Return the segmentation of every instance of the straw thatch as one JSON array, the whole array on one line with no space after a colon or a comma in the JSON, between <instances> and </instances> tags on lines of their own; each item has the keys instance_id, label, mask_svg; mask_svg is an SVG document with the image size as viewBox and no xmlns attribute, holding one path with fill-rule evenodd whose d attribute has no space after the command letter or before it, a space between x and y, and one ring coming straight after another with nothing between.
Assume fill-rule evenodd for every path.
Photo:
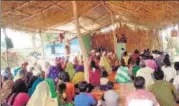
<instances>
[{"instance_id":1,"label":"straw thatch","mask_svg":"<svg viewBox=\"0 0 179 106\"><path fill-rule=\"evenodd\" d=\"M169 25L172 25L179 22L179 2L175 1L119 1L78 1L78 12L81 18L80 25L82 33L87 33L101 28L107 25L111 24L110 14L113 14L115 18L115 21L129 22L138 25L142 25L148 28L158 28L165 27ZM55 27L62 25L70 22L74 24L73 20L72 5L71 1L2 1L2 24L8 27L24 30L35 31L40 29L43 30L47 30L64 31ZM75 33L75 30L71 30L70 32Z\"/></svg>"},{"instance_id":2,"label":"straw thatch","mask_svg":"<svg viewBox=\"0 0 179 106\"><path fill-rule=\"evenodd\" d=\"M153 30L145 30L137 28L138 29L133 29L127 25L123 25L119 27L117 27L115 31L117 36L121 37L122 33L123 34L126 36L127 40L126 47L128 52L132 52L136 49L142 51L147 48L149 48L151 50L162 50L161 42L158 40L159 34L154 32ZM107 50L110 51L115 51L113 43L114 39L113 38L112 31L109 32L101 33L94 34L92 37L92 44L93 48L98 48L102 46L103 47Z\"/></svg>"}]
</instances>

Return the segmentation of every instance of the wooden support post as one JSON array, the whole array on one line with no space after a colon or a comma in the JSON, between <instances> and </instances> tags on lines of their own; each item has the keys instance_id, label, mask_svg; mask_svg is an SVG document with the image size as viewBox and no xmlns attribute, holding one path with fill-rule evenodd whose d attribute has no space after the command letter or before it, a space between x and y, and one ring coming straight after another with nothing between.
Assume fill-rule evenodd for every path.
<instances>
[{"instance_id":1,"label":"wooden support post","mask_svg":"<svg viewBox=\"0 0 179 106\"><path fill-rule=\"evenodd\" d=\"M33 51L36 51L36 36L33 32L32 39L32 41Z\"/></svg>"},{"instance_id":2,"label":"wooden support post","mask_svg":"<svg viewBox=\"0 0 179 106\"><path fill-rule=\"evenodd\" d=\"M7 66L10 67L8 54L8 49L6 39L7 37L6 28L3 28L3 32L5 36L6 48L6 56Z\"/></svg>"},{"instance_id":3,"label":"wooden support post","mask_svg":"<svg viewBox=\"0 0 179 106\"><path fill-rule=\"evenodd\" d=\"M106 10L110 13L112 25L114 25L115 22L113 21L115 21L114 16L112 10L111 10L107 7L103 1L101 1L101 3ZM113 35L114 45L114 53L117 53L117 44L116 33L115 28L113 32L112 30Z\"/></svg>"},{"instance_id":4,"label":"wooden support post","mask_svg":"<svg viewBox=\"0 0 179 106\"><path fill-rule=\"evenodd\" d=\"M114 53L117 53L117 43L116 34L116 30L115 28L113 32L112 30L113 35L114 45ZM111 17L112 24L114 27L114 17L112 13L110 13Z\"/></svg>"},{"instance_id":5,"label":"wooden support post","mask_svg":"<svg viewBox=\"0 0 179 106\"><path fill-rule=\"evenodd\" d=\"M45 55L44 46L43 37L41 31L39 33L41 40L42 51L42 55L44 61L45 59Z\"/></svg>"},{"instance_id":6,"label":"wooden support post","mask_svg":"<svg viewBox=\"0 0 179 106\"><path fill-rule=\"evenodd\" d=\"M80 30L79 19L77 7L77 2L76 1L72 1L73 11L73 13L75 20L76 29L77 37L80 43L80 47L82 55L83 55L84 67L85 80L88 82L89 82L89 77L88 72L89 68L88 57L84 44L82 40L82 36Z\"/></svg>"}]
</instances>

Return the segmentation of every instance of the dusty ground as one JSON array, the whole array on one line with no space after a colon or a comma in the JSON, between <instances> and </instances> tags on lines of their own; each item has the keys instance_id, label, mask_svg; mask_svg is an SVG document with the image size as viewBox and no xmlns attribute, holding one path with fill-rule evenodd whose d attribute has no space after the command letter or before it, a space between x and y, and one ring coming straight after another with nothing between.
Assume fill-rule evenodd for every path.
<instances>
[{"instance_id":1,"label":"dusty ground","mask_svg":"<svg viewBox=\"0 0 179 106\"><path fill-rule=\"evenodd\" d=\"M116 93L117 91L120 96L120 101L119 106L125 106L125 99L126 95L128 95L132 90L136 90L134 88L129 90L130 89L120 89L119 85L116 85L115 87L116 91ZM102 94L103 94L100 90L96 89L94 91L99 93L96 93L97 100L98 99L100 99ZM179 106L179 104L175 105L178 106ZM99 104L98 106L100 106Z\"/></svg>"}]
</instances>

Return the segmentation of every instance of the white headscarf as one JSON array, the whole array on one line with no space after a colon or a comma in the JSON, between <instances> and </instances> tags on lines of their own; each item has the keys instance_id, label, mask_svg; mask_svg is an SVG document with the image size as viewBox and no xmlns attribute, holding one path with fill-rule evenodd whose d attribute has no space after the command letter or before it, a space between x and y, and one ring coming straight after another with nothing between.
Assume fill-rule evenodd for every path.
<instances>
[{"instance_id":1,"label":"white headscarf","mask_svg":"<svg viewBox=\"0 0 179 106\"><path fill-rule=\"evenodd\" d=\"M58 102L57 98L52 98L51 95L52 95L50 89L50 88L47 82L46 81L42 81L44 82L39 83L36 88L36 89L28 102L26 106L58 106Z\"/></svg>"}]
</instances>

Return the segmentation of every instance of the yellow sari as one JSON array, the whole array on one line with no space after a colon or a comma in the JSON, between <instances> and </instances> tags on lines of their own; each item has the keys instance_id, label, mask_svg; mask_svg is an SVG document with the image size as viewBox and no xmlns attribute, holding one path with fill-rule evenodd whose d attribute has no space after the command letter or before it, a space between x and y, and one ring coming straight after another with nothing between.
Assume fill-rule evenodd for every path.
<instances>
[{"instance_id":1,"label":"yellow sari","mask_svg":"<svg viewBox=\"0 0 179 106\"><path fill-rule=\"evenodd\" d=\"M106 56L102 56L99 64L100 66L105 68L108 73L112 72L112 69L109 63L109 61L107 57Z\"/></svg>"},{"instance_id":2,"label":"yellow sari","mask_svg":"<svg viewBox=\"0 0 179 106\"><path fill-rule=\"evenodd\" d=\"M84 74L84 72L77 72L73 78L72 82L75 84L77 84L83 81L85 81Z\"/></svg>"}]
</instances>

